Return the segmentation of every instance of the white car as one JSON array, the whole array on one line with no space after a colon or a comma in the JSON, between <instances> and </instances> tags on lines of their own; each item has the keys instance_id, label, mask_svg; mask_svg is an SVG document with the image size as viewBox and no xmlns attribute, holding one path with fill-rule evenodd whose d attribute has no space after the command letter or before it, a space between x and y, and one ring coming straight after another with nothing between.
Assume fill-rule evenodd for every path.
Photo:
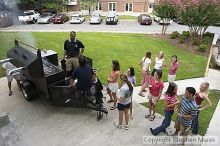
<instances>
[{"instance_id":1,"label":"white car","mask_svg":"<svg viewBox=\"0 0 220 146\"><path fill-rule=\"evenodd\" d=\"M40 17L40 14L36 12L33 10L26 10L28 11L24 11L24 15L22 16L18 16L19 22L24 22L22 23L29 22L36 23L38 18Z\"/></svg>"},{"instance_id":2,"label":"white car","mask_svg":"<svg viewBox=\"0 0 220 146\"><path fill-rule=\"evenodd\" d=\"M73 15L71 17L70 23L73 24L79 24L83 22L84 20L85 22L85 18L81 15L77 14Z\"/></svg>"},{"instance_id":3,"label":"white car","mask_svg":"<svg viewBox=\"0 0 220 146\"><path fill-rule=\"evenodd\" d=\"M37 21L37 23L42 24L48 24L52 22L52 18L56 15L55 14L49 13L44 13L40 15L40 17Z\"/></svg>"},{"instance_id":4,"label":"white car","mask_svg":"<svg viewBox=\"0 0 220 146\"><path fill-rule=\"evenodd\" d=\"M102 20L102 18L100 14L96 13L95 13L91 15L89 22L91 24L101 24Z\"/></svg>"},{"instance_id":5,"label":"white car","mask_svg":"<svg viewBox=\"0 0 220 146\"><path fill-rule=\"evenodd\" d=\"M168 24L172 23L173 20L168 20L170 19L164 18L163 20L159 17L155 16L154 19L154 20L158 22L158 24L163 24L170 25Z\"/></svg>"}]
</instances>

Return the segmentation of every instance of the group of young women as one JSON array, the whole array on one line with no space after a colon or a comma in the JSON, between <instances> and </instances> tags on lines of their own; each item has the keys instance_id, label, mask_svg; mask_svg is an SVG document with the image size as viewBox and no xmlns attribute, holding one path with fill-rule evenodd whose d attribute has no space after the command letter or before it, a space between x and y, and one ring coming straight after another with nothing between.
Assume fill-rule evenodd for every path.
<instances>
[{"instance_id":1,"label":"group of young women","mask_svg":"<svg viewBox=\"0 0 220 146\"><path fill-rule=\"evenodd\" d=\"M110 98L107 102L113 102L113 106L109 109L113 110L117 108L119 112L119 122L114 123L115 127L122 128L123 121L123 117L125 117L125 129L128 130L129 116L129 110L130 112L130 117L133 118L132 113L132 99L133 89L136 84L135 72L133 67L128 67L127 73L123 74L120 73L120 63L116 60L112 60L112 70L108 78L107 92ZM145 116L145 118L149 118L150 121L153 121L155 118L157 104L161 97L164 86L163 82L161 79L163 71L163 67L166 67L164 56L164 52L160 51L158 55L153 62L151 59L151 52L146 52L145 56L141 60L140 64L142 68L142 74L141 89L138 95L142 97L145 97L144 91L145 93L148 88L147 97L149 100L149 112ZM171 118L174 112L174 109L180 102L177 97L177 93L178 87L174 82L176 78L176 73L179 66L178 60L176 55L172 55L167 79L169 83L168 88L164 94L165 100L164 115L165 117L161 125L153 129L151 128L150 130L153 135L157 135L161 132L166 132L166 128L170 126ZM193 119L192 130L193 134L198 134L198 128L199 124L198 119L199 112L211 106L212 104L208 97L209 83L205 82L200 85L200 90L196 93L195 98L195 102L198 108L197 116ZM120 78L122 82L122 85L118 93L118 79ZM202 106L202 101L207 100L207 105ZM152 71L150 67L152 62L154 67Z\"/></svg>"}]
</instances>

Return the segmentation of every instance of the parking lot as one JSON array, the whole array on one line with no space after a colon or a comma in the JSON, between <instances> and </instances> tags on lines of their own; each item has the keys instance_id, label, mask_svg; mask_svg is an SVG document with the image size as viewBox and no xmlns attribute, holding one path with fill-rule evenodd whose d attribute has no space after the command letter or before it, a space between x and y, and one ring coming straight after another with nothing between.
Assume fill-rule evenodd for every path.
<instances>
[{"instance_id":1,"label":"parking lot","mask_svg":"<svg viewBox=\"0 0 220 146\"><path fill-rule=\"evenodd\" d=\"M101 24L93 25L89 24L88 20L87 20L81 24L70 24L69 21L63 24L52 24L54 23L48 24L17 24L13 26L6 28L1 29L1 31L23 31L44 32L66 32L74 30L76 31L89 32L122 32L127 33L125 32L134 33L161 33L162 25L158 25L158 23L154 21L151 25L141 25L135 20L119 20L119 23L116 25L106 25L104 20ZM168 28L167 33L171 33L173 31L177 31L181 32L185 30L188 30L188 27L184 25L180 25L174 22L172 22ZM218 27L210 26L207 31L213 32L218 34L220 37L220 27Z\"/></svg>"}]
</instances>

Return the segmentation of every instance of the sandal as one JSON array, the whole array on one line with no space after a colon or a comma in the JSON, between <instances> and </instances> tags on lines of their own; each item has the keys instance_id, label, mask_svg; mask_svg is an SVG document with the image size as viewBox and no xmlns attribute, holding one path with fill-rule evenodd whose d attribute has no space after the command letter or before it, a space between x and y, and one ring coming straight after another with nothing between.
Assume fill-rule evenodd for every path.
<instances>
[{"instance_id":1,"label":"sandal","mask_svg":"<svg viewBox=\"0 0 220 146\"><path fill-rule=\"evenodd\" d=\"M110 109L111 110L113 110L117 107L114 106L113 105Z\"/></svg>"},{"instance_id":2,"label":"sandal","mask_svg":"<svg viewBox=\"0 0 220 146\"><path fill-rule=\"evenodd\" d=\"M147 114L146 116L145 114L145 118L148 118L152 115Z\"/></svg>"},{"instance_id":3,"label":"sandal","mask_svg":"<svg viewBox=\"0 0 220 146\"><path fill-rule=\"evenodd\" d=\"M155 119L155 116L150 116L149 120L152 121Z\"/></svg>"},{"instance_id":4,"label":"sandal","mask_svg":"<svg viewBox=\"0 0 220 146\"><path fill-rule=\"evenodd\" d=\"M114 100L108 100L107 103L115 102L114 101Z\"/></svg>"},{"instance_id":5,"label":"sandal","mask_svg":"<svg viewBox=\"0 0 220 146\"><path fill-rule=\"evenodd\" d=\"M145 97L145 95L141 92L137 94L140 95L138 96Z\"/></svg>"}]
</instances>

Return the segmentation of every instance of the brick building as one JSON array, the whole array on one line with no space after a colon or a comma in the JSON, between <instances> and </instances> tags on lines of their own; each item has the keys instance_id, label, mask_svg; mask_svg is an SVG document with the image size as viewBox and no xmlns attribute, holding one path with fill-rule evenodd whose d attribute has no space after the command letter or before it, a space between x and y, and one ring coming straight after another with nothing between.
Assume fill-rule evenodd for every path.
<instances>
[{"instance_id":1,"label":"brick building","mask_svg":"<svg viewBox=\"0 0 220 146\"><path fill-rule=\"evenodd\" d=\"M153 6L154 0L100 0L100 1L96 7L96 10L100 10L104 12L110 11L125 12L143 13L148 13L152 12L152 8Z\"/></svg>"},{"instance_id":2,"label":"brick building","mask_svg":"<svg viewBox=\"0 0 220 146\"><path fill-rule=\"evenodd\" d=\"M69 3L68 1L66 5L68 10L69 11L80 11L80 0L69 0Z\"/></svg>"}]
</instances>

